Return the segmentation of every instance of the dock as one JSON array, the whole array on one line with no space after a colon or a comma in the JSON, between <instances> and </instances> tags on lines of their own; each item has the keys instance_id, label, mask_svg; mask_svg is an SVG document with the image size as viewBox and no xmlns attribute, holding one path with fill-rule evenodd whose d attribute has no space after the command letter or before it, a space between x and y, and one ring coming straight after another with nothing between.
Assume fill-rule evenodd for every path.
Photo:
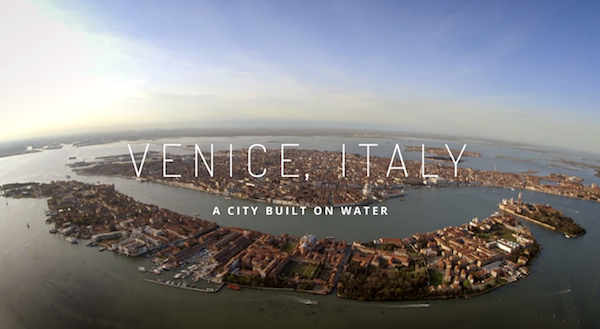
<instances>
[{"instance_id":1,"label":"dock","mask_svg":"<svg viewBox=\"0 0 600 329\"><path fill-rule=\"evenodd\" d=\"M219 291L224 286L224 282L216 288L212 290L203 289L190 287L185 287L173 284L168 284L168 283L155 280L147 279L142 279L146 282L157 284L165 286L177 288L194 291L208 293L215 293Z\"/></svg>"}]
</instances>

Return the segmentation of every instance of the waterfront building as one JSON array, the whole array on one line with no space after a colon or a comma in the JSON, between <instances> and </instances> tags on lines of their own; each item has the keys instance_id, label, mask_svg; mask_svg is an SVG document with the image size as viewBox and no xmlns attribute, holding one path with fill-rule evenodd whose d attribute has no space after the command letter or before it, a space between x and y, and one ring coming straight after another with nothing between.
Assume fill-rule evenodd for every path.
<instances>
[{"instance_id":1,"label":"waterfront building","mask_svg":"<svg viewBox=\"0 0 600 329\"><path fill-rule=\"evenodd\" d=\"M519 244L515 242L507 240L503 238L502 238L498 240L497 243L498 248L508 253L512 253L513 252L519 248Z\"/></svg>"}]
</instances>

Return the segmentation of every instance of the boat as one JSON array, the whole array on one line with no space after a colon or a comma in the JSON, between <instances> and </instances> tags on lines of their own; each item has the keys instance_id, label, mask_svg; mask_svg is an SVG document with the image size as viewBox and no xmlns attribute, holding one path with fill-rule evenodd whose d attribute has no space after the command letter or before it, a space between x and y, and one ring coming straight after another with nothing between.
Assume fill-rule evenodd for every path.
<instances>
[{"instance_id":1,"label":"boat","mask_svg":"<svg viewBox=\"0 0 600 329\"><path fill-rule=\"evenodd\" d=\"M30 228L30 226L28 222L27 224L27 228Z\"/></svg>"},{"instance_id":2,"label":"boat","mask_svg":"<svg viewBox=\"0 0 600 329\"><path fill-rule=\"evenodd\" d=\"M236 285L227 285L226 288L229 289L238 291L241 290L241 287L240 287Z\"/></svg>"},{"instance_id":3,"label":"boat","mask_svg":"<svg viewBox=\"0 0 600 329\"><path fill-rule=\"evenodd\" d=\"M316 305L319 303L316 301L307 299L303 299L299 301L301 302L299 303L302 303L306 305Z\"/></svg>"},{"instance_id":4,"label":"boat","mask_svg":"<svg viewBox=\"0 0 600 329\"><path fill-rule=\"evenodd\" d=\"M152 270L152 273L156 275L160 275L161 274L161 270L158 268L156 268Z\"/></svg>"},{"instance_id":5,"label":"boat","mask_svg":"<svg viewBox=\"0 0 600 329\"><path fill-rule=\"evenodd\" d=\"M92 241L89 242L85 245L88 247L94 247L96 244Z\"/></svg>"},{"instance_id":6,"label":"boat","mask_svg":"<svg viewBox=\"0 0 600 329\"><path fill-rule=\"evenodd\" d=\"M568 234L565 234L565 238L569 238L568 239L572 237Z\"/></svg>"},{"instance_id":7,"label":"boat","mask_svg":"<svg viewBox=\"0 0 600 329\"><path fill-rule=\"evenodd\" d=\"M100 253L101 252L106 250L108 248L104 247L100 247L102 248L99 248Z\"/></svg>"},{"instance_id":8,"label":"boat","mask_svg":"<svg viewBox=\"0 0 600 329\"><path fill-rule=\"evenodd\" d=\"M54 234L56 234L58 232L56 228L53 228L49 230L49 233Z\"/></svg>"},{"instance_id":9,"label":"boat","mask_svg":"<svg viewBox=\"0 0 600 329\"><path fill-rule=\"evenodd\" d=\"M139 266L138 269L140 272L146 272L147 271L145 267L141 266Z\"/></svg>"},{"instance_id":10,"label":"boat","mask_svg":"<svg viewBox=\"0 0 600 329\"><path fill-rule=\"evenodd\" d=\"M228 196L225 196L224 199L229 200L232 198Z\"/></svg>"},{"instance_id":11,"label":"boat","mask_svg":"<svg viewBox=\"0 0 600 329\"><path fill-rule=\"evenodd\" d=\"M74 244L78 243L78 239L76 237L72 237L70 236L66 238L67 241L73 244Z\"/></svg>"}]
</instances>

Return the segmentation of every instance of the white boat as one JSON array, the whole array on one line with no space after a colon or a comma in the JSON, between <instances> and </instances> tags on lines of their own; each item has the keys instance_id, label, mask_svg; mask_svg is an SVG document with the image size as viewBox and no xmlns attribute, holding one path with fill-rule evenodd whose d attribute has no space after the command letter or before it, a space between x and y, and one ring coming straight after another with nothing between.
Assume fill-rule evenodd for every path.
<instances>
[{"instance_id":1,"label":"white boat","mask_svg":"<svg viewBox=\"0 0 600 329\"><path fill-rule=\"evenodd\" d=\"M317 301L306 299L302 299L298 301L301 303L307 305L317 305L318 303Z\"/></svg>"},{"instance_id":2,"label":"white boat","mask_svg":"<svg viewBox=\"0 0 600 329\"><path fill-rule=\"evenodd\" d=\"M100 252L105 250L108 248L104 247L103 247L99 248L99 250Z\"/></svg>"},{"instance_id":3,"label":"white boat","mask_svg":"<svg viewBox=\"0 0 600 329\"><path fill-rule=\"evenodd\" d=\"M49 233L54 234L56 234L58 232L56 228L53 228L49 230Z\"/></svg>"},{"instance_id":4,"label":"white boat","mask_svg":"<svg viewBox=\"0 0 600 329\"><path fill-rule=\"evenodd\" d=\"M141 266L139 266L138 269L140 272L146 272L147 271L145 267Z\"/></svg>"},{"instance_id":5,"label":"white boat","mask_svg":"<svg viewBox=\"0 0 600 329\"><path fill-rule=\"evenodd\" d=\"M73 244L74 244L78 243L78 239L76 237L72 237L70 236L66 238L67 241Z\"/></svg>"},{"instance_id":6,"label":"white boat","mask_svg":"<svg viewBox=\"0 0 600 329\"><path fill-rule=\"evenodd\" d=\"M152 270L152 273L158 275L162 274L161 273L161 270L158 268L156 268Z\"/></svg>"}]
</instances>

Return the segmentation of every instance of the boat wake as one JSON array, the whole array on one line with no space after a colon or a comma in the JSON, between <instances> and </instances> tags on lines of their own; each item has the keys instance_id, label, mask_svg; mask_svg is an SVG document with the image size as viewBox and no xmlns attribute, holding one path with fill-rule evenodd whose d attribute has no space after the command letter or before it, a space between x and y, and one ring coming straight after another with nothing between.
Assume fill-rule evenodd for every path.
<instances>
[{"instance_id":1,"label":"boat wake","mask_svg":"<svg viewBox=\"0 0 600 329\"><path fill-rule=\"evenodd\" d=\"M548 294L541 296L544 298L556 296L566 294L571 293L571 289L565 289L567 290L563 290L556 292Z\"/></svg>"},{"instance_id":2,"label":"boat wake","mask_svg":"<svg viewBox=\"0 0 600 329\"><path fill-rule=\"evenodd\" d=\"M403 305L381 305L381 307L390 308L426 308L430 307L430 304L405 304Z\"/></svg>"},{"instance_id":3,"label":"boat wake","mask_svg":"<svg viewBox=\"0 0 600 329\"><path fill-rule=\"evenodd\" d=\"M313 300L302 298L297 297L293 297L295 301L296 301L303 304L308 305L317 305L318 303L318 302Z\"/></svg>"},{"instance_id":4,"label":"boat wake","mask_svg":"<svg viewBox=\"0 0 600 329\"><path fill-rule=\"evenodd\" d=\"M371 303L365 303L365 306L369 307L384 308L389 308L387 309L393 308L400 309L421 308L429 308L431 305L427 303L413 304L389 304L386 302L375 302Z\"/></svg>"}]
</instances>

